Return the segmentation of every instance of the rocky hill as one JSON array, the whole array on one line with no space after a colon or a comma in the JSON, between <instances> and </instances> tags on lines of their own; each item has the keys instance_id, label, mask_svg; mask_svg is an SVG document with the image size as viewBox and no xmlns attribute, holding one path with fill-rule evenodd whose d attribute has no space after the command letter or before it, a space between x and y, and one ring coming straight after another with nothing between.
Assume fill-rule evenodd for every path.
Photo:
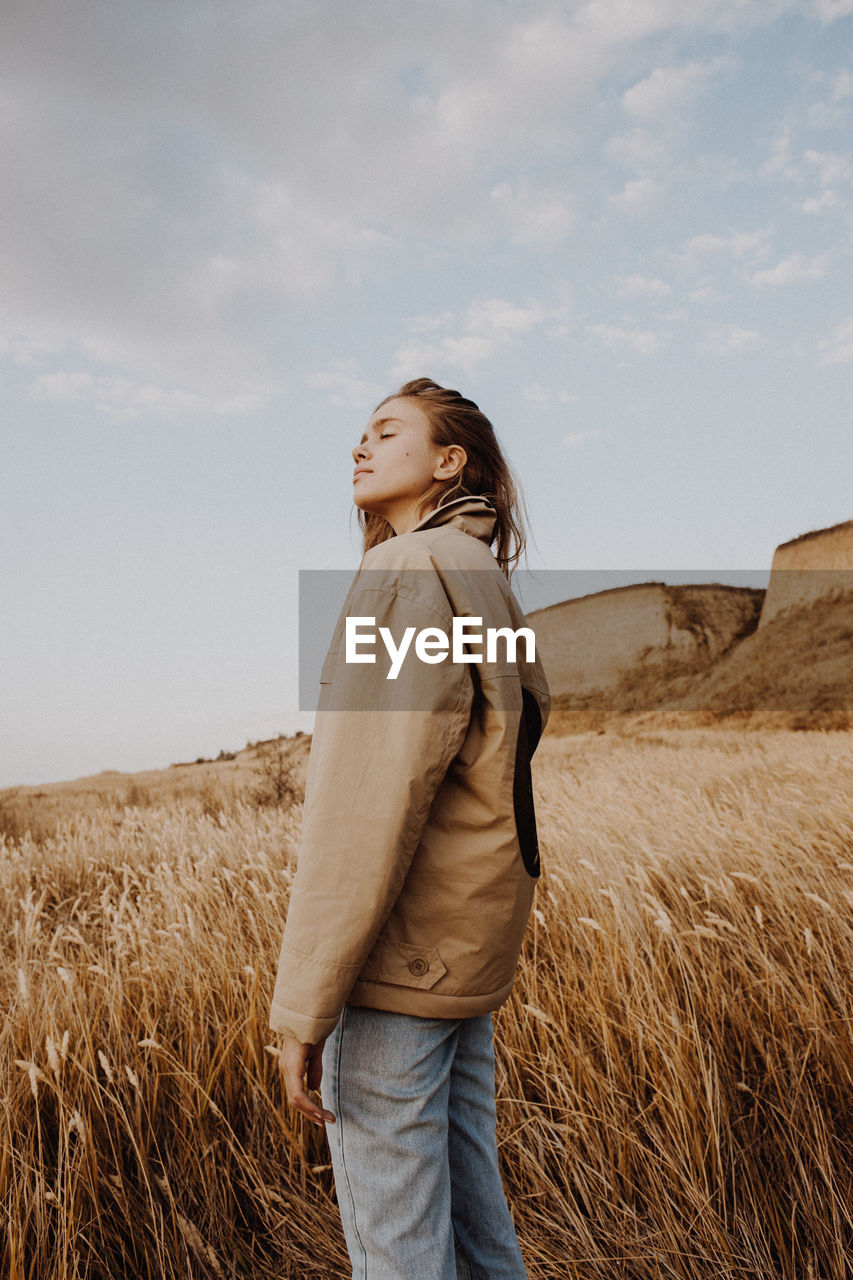
<instances>
[{"instance_id":1,"label":"rocky hill","mask_svg":"<svg viewBox=\"0 0 853 1280\"><path fill-rule=\"evenodd\" d=\"M811 721L826 727L851 727L853 719L853 590L842 595L826 594L809 603L781 610L710 668L673 693L670 705L686 710L705 709L723 714L742 711L770 711L792 715L794 723L804 726Z\"/></svg>"},{"instance_id":2,"label":"rocky hill","mask_svg":"<svg viewBox=\"0 0 853 1280\"><path fill-rule=\"evenodd\" d=\"M709 713L716 718L753 712L771 713L784 723L846 727L853 724L853 520L810 533L780 545L774 555L767 592L709 584L702 586L668 586L652 583L606 591L553 605L530 614L558 711L620 714L657 711Z\"/></svg>"},{"instance_id":3,"label":"rocky hill","mask_svg":"<svg viewBox=\"0 0 853 1280\"><path fill-rule=\"evenodd\" d=\"M716 661L701 664L688 658L647 656L622 673L616 683L582 696L567 691L556 695L555 706L566 710L626 713L651 711L708 712L716 719L747 713L769 713L776 723L796 727L853 728L853 592L838 598L821 598L812 604L786 610L736 644Z\"/></svg>"},{"instance_id":4,"label":"rocky hill","mask_svg":"<svg viewBox=\"0 0 853 1280\"><path fill-rule=\"evenodd\" d=\"M652 582L608 590L553 605L528 614L552 689L565 707L582 708L607 704L615 709L632 709L639 684L646 689L640 701L658 696L674 677L707 670L758 627L764 591L716 584L676 586Z\"/></svg>"},{"instance_id":5,"label":"rocky hill","mask_svg":"<svg viewBox=\"0 0 853 1280\"><path fill-rule=\"evenodd\" d=\"M766 623L733 639L729 647L715 655L701 644L650 646L637 652L633 660L611 674L593 658L584 672L584 681L573 681L568 663L552 665L541 648L554 695L555 711L617 715L651 712L706 713L714 720L754 713L768 713L775 723L792 727L853 728L853 591L842 594L824 595L810 603L784 608ZM583 653L576 649L571 660L575 670L583 666ZM595 669L602 678L594 682Z\"/></svg>"},{"instance_id":6,"label":"rocky hill","mask_svg":"<svg viewBox=\"0 0 853 1280\"><path fill-rule=\"evenodd\" d=\"M777 547L772 562L770 579L760 622L761 627L765 626L783 610L812 603L819 598L838 597L853 590L853 520L829 528L806 533Z\"/></svg>"}]
</instances>

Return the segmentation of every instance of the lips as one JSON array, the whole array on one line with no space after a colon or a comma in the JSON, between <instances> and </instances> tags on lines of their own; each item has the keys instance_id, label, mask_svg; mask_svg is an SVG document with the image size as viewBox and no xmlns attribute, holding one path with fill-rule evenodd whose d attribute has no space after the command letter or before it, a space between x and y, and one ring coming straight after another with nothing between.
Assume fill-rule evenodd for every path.
<instances>
[{"instance_id":1,"label":"lips","mask_svg":"<svg viewBox=\"0 0 853 1280\"><path fill-rule=\"evenodd\" d=\"M371 473L370 469L364 468L355 468L353 475L353 480L355 480L359 475Z\"/></svg>"}]
</instances>

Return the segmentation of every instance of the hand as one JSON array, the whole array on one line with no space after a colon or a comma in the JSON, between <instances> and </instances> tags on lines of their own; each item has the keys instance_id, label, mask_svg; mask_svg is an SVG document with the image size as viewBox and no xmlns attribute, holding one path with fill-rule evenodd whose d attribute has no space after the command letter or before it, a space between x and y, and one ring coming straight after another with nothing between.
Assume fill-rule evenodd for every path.
<instances>
[{"instance_id":1,"label":"hand","mask_svg":"<svg viewBox=\"0 0 853 1280\"><path fill-rule=\"evenodd\" d=\"M303 1044L291 1037L287 1037L284 1042L279 1061L288 1100L292 1106L321 1128L326 1122L335 1123L336 1117L332 1112L321 1108L308 1096L303 1081L307 1073L307 1087L310 1091L319 1089L322 1076L322 1053L326 1037L316 1044Z\"/></svg>"}]
</instances>

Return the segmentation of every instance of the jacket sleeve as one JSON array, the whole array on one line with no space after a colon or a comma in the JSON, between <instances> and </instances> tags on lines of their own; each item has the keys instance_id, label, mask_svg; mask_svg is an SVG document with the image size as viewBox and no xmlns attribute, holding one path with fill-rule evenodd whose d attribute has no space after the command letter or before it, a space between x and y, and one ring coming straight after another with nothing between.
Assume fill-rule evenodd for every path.
<instances>
[{"instance_id":1,"label":"jacket sleeve","mask_svg":"<svg viewBox=\"0 0 853 1280\"><path fill-rule=\"evenodd\" d=\"M330 1033L401 890L421 836L433 798L466 734L474 692L469 666L445 660L431 665L418 660L412 643L396 680L386 679L390 664L377 629L388 626L398 645L405 628L438 627L449 634L453 614L436 574L419 569L416 587L411 577L390 587L356 583L345 605L346 614L376 618L375 664L349 664L344 661L341 620L324 666L307 779L303 828L282 943L270 1017L271 1028L312 1044Z\"/></svg>"}]
</instances>

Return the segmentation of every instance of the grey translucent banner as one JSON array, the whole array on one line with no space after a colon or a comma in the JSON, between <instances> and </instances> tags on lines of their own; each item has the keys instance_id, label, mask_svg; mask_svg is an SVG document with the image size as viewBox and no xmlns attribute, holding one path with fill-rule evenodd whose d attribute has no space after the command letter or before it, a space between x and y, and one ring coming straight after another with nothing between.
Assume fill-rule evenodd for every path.
<instances>
[{"instance_id":1,"label":"grey translucent banner","mask_svg":"<svg viewBox=\"0 0 853 1280\"><path fill-rule=\"evenodd\" d=\"M546 676L555 709L626 712L663 709L729 714L740 711L786 711L832 724L832 714L853 711L853 569L783 568L727 571L520 570L513 574L510 591L503 576L490 571L301 571L299 577L299 710L442 710L465 683L490 685L490 697L515 696L499 679L518 670L527 681ZM535 653L531 656L526 627L533 633Z\"/></svg>"}]
</instances>

